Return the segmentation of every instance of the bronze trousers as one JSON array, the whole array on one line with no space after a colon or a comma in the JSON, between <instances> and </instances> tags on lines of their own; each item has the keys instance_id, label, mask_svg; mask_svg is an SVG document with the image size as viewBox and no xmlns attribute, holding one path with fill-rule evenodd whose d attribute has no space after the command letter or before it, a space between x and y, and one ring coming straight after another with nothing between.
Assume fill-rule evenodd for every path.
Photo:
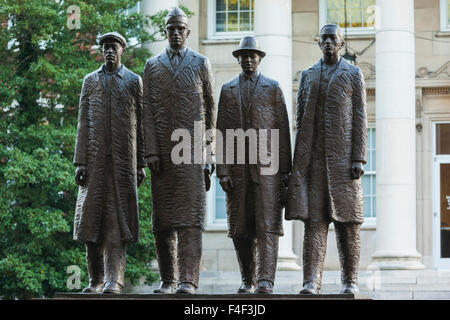
<instances>
[{"instance_id":1,"label":"bronze trousers","mask_svg":"<svg viewBox=\"0 0 450 320\"><path fill-rule=\"evenodd\" d=\"M309 213L310 217L305 223L305 229L303 247L303 285L309 282L313 284L320 291L327 244L327 239L329 224L333 221L335 228L337 245L341 269L341 278L342 284L352 284L357 285L359 261L360 257L360 223L342 223L332 220L330 212L330 202L324 152L317 152L313 154L308 183L309 194L308 192ZM317 147L322 148L319 144Z\"/></svg>"},{"instance_id":2,"label":"bronze trousers","mask_svg":"<svg viewBox=\"0 0 450 320\"><path fill-rule=\"evenodd\" d=\"M155 232L154 237L161 281L172 283L190 283L198 288L200 262L202 250L202 230L198 228L180 228L177 229ZM176 276L178 272L178 277Z\"/></svg>"},{"instance_id":3,"label":"bronze trousers","mask_svg":"<svg viewBox=\"0 0 450 320\"><path fill-rule=\"evenodd\" d=\"M305 231L303 247L303 285L309 282L314 284L319 292L321 287L323 269L327 244L327 238L329 225L329 221L309 221L305 223ZM341 280L342 284L352 284L357 285L358 279L358 272L360 253L360 224L350 223L344 223L334 222L338 250L341 269Z\"/></svg>"},{"instance_id":4,"label":"bronze trousers","mask_svg":"<svg viewBox=\"0 0 450 320\"><path fill-rule=\"evenodd\" d=\"M118 283L124 287L124 275L126 264L126 245L121 239L120 229L118 219L117 205L117 200L115 196L114 183L112 167L112 158L107 156L105 164L105 178L103 199L104 203L102 213L102 222L101 237L99 243L94 244L90 243L86 244L86 256L90 281L93 285L109 281Z\"/></svg>"},{"instance_id":5,"label":"bronze trousers","mask_svg":"<svg viewBox=\"0 0 450 320\"><path fill-rule=\"evenodd\" d=\"M253 181L255 179L248 175L245 198L246 204L245 230L247 231L246 236L239 236L233 237L233 241L235 249L243 283L253 285L257 282L265 280L274 283L278 253L278 240L279 236L275 234L264 232L264 222L261 214L263 211L261 195L258 189L259 185Z\"/></svg>"}]
</instances>

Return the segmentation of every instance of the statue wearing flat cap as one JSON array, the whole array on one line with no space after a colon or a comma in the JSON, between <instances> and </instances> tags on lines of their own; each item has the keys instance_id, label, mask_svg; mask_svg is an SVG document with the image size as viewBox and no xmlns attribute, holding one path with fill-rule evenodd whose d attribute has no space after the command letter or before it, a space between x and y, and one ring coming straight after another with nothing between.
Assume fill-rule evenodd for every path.
<instances>
[{"instance_id":1,"label":"statue wearing flat cap","mask_svg":"<svg viewBox=\"0 0 450 320\"><path fill-rule=\"evenodd\" d=\"M256 289L256 293L273 293L278 252L278 238L283 235L282 224L282 212L291 164L291 148L289 124L284 96L278 82L268 78L258 72L258 66L265 53L259 48L255 37L244 37L241 41L238 49L232 53L238 60L243 72L222 86L218 109L217 128L222 132L241 129L245 132L252 130L256 131L257 142L252 144L249 139L245 139L245 163L239 165L237 152L234 152L235 158L232 163L217 164L217 175L220 179L220 183L226 195L228 226L228 236L232 238L236 252L242 278L242 284L237 293L252 293ZM264 173L268 160L273 160L279 165L273 173ZM223 154L227 155L238 147L225 140ZM266 145L270 159L261 159L260 145ZM259 133L266 130L269 134L265 137ZM271 150L274 145L278 145L278 149ZM272 134L276 129L278 136Z\"/></svg>"},{"instance_id":2,"label":"statue wearing flat cap","mask_svg":"<svg viewBox=\"0 0 450 320\"><path fill-rule=\"evenodd\" d=\"M144 168L146 164L144 156L143 131L141 120L143 91L141 78L121 64L121 57L126 48L126 41L118 32L110 32L101 36L100 41L104 62L101 67L84 78L80 99L76 143L73 163L76 167L75 181L79 186L78 197L76 205L74 229L74 239L85 243L89 278L89 285L82 293L120 293L124 285L124 276L126 260L125 252L127 243L137 242L139 237L138 200L137 188L145 177Z\"/></svg>"},{"instance_id":3,"label":"statue wearing flat cap","mask_svg":"<svg viewBox=\"0 0 450 320\"><path fill-rule=\"evenodd\" d=\"M190 31L188 19L185 13L176 6L169 13L166 19L166 34L170 45L163 51L146 62L144 73L144 125L147 163L151 171L153 219L152 219L156 250L161 280L161 286L154 293L172 293L178 283L177 293L193 294L197 291L199 276L199 267L202 249L202 233L206 208L206 192L210 186L210 176L213 170L206 164L183 163L175 164L171 158L172 148L180 142L170 138L176 129L188 132L193 140L195 121L199 122L204 130L214 128L215 110L212 74L209 59L187 47L185 43ZM206 141L201 141L201 148L205 151ZM194 155L194 148L191 144L190 154Z\"/></svg>"}]
</instances>

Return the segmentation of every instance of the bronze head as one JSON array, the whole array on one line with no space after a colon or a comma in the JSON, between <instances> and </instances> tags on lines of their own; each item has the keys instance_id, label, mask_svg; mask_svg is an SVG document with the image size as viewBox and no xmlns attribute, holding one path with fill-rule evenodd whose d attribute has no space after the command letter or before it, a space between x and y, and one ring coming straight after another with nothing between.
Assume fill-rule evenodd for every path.
<instances>
[{"instance_id":1,"label":"bronze head","mask_svg":"<svg viewBox=\"0 0 450 320\"><path fill-rule=\"evenodd\" d=\"M249 74L255 73L257 70L261 59L265 56L265 52L260 50L258 42L253 36L248 36L241 39L239 46L237 50L233 51L233 56L237 58L240 65L244 73Z\"/></svg>"},{"instance_id":2,"label":"bronze head","mask_svg":"<svg viewBox=\"0 0 450 320\"><path fill-rule=\"evenodd\" d=\"M113 70L117 69L120 65L121 61L121 57L126 49L126 42L125 38L116 32L110 32L105 34L100 37L100 44L102 49L102 53L104 58L104 62L106 66L109 70Z\"/></svg>"},{"instance_id":3,"label":"bronze head","mask_svg":"<svg viewBox=\"0 0 450 320\"><path fill-rule=\"evenodd\" d=\"M190 33L190 28L188 19L185 13L178 7L174 7L168 14L166 18L166 27L165 31L169 42L169 44L172 49L179 49L183 47Z\"/></svg>"},{"instance_id":4,"label":"bronze head","mask_svg":"<svg viewBox=\"0 0 450 320\"><path fill-rule=\"evenodd\" d=\"M324 56L333 57L338 57L338 53L341 48L345 45L343 34L341 29L338 25L334 24L326 24L321 28L320 33L320 39L318 43L319 46L322 51Z\"/></svg>"}]
</instances>

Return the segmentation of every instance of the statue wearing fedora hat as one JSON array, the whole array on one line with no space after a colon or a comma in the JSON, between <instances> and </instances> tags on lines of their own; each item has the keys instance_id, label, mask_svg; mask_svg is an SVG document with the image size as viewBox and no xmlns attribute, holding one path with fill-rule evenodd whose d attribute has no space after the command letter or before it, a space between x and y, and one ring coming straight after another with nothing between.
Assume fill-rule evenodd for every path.
<instances>
[{"instance_id":1,"label":"statue wearing fedora hat","mask_svg":"<svg viewBox=\"0 0 450 320\"><path fill-rule=\"evenodd\" d=\"M100 36L100 43L105 62L101 67L84 78L80 100L76 143L73 163L77 166L75 179L79 187L74 223L74 239L85 242L89 279L89 285L82 293L120 293L124 285L124 276L126 259L125 250L127 243L137 242L139 237L138 196L137 188L145 177L144 169L146 165L144 157L143 130L141 123L142 101L142 79L121 64L121 57L126 47L126 40L118 32L111 32Z\"/></svg>"},{"instance_id":2,"label":"statue wearing fedora hat","mask_svg":"<svg viewBox=\"0 0 450 320\"><path fill-rule=\"evenodd\" d=\"M358 270L360 250L360 226L363 221L363 195L360 176L364 173L363 165L366 161L367 127L366 97L364 79L360 69L350 64L338 54L344 43L342 32L338 25L328 24L321 28L319 46L323 53L322 58L314 65L301 73L299 81L297 100L297 131L292 174L289 181L288 198L285 215L287 220L302 220L305 224L305 230L303 246L303 288L300 293L305 294L315 294L320 293L329 224L334 223L341 267L342 293L357 293Z\"/></svg>"},{"instance_id":3,"label":"statue wearing fedora hat","mask_svg":"<svg viewBox=\"0 0 450 320\"><path fill-rule=\"evenodd\" d=\"M242 284L237 293L251 293L256 289L256 293L273 293L278 251L278 238L283 235L282 224L282 211L289 173L291 169L291 148L289 124L284 96L278 82L266 77L257 71L259 63L265 54L259 47L255 37L244 37L241 41L238 49L233 52L233 56L237 58L242 70L240 74L222 86L218 109L217 129L224 132L229 129L255 130L258 134L260 129L277 129L279 133L278 147L279 170L274 174L268 175L262 174L261 168L265 166L260 159L249 161L257 150L249 149L251 144L247 139L245 145L245 164L237 164L236 158L233 163L217 164L217 175L220 179L220 183L226 194L228 226L228 236L233 239L242 278ZM224 143L224 153L231 148L236 149L236 145L229 146L228 141ZM272 144L268 140L268 154L270 154ZM271 140L271 134L267 134L267 139ZM260 146L261 140L255 144Z\"/></svg>"},{"instance_id":4,"label":"statue wearing fedora hat","mask_svg":"<svg viewBox=\"0 0 450 320\"><path fill-rule=\"evenodd\" d=\"M195 121L200 122L206 130L214 128L215 110L212 71L207 58L185 46L185 42L190 32L188 18L181 9L175 7L169 13L166 19L166 33L170 46L161 53L147 61L144 72L144 125L147 161L151 171L153 220L153 230L161 280L160 288L156 289L154 293L172 293L178 281L177 293L195 294L198 286L199 270L202 248L202 233L206 208L206 193L210 186L210 175L212 171L207 164L184 163L178 164L173 163L171 157L172 148L180 142L171 140L172 132L181 129L194 137ZM206 141L202 141L201 147L205 150ZM190 151L195 152L192 144Z\"/></svg>"}]
</instances>

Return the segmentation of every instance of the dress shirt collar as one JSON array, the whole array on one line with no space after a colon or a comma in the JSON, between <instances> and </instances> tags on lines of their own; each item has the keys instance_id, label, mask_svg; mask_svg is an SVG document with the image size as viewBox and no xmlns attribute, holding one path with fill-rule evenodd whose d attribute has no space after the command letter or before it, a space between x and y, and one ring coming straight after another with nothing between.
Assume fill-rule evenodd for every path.
<instances>
[{"instance_id":1,"label":"dress shirt collar","mask_svg":"<svg viewBox=\"0 0 450 320\"><path fill-rule=\"evenodd\" d=\"M106 68L106 66L104 63L99 71L100 72L104 72L102 73L113 75L117 75L121 77L123 77L123 64L120 65L118 69L115 69L117 70L113 72L109 72Z\"/></svg>"},{"instance_id":2,"label":"dress shirt collar","mask_svg":"<svg viewBox=\"0 0 450 320\"><path fill-rule=\"evenodd\" d=\"M175 50L170 47L167 48L168 56L169 54L170 59L172 59L175 53L176 55L177 51L182 59L183 58L187 51L187 47L185 46L183 46L183 47L177 50Z\"/></svg>"},{"instance_id":3,"label":"dress shirt collar","mask_svg":"<svg viewBox=\"0 0 450 320\"><path fill-rule=\"evenodd\" d=\"M259 76L259 72L255 72L248 76L248 75L243 72L241 72L241 79L244 81L251 80L249 81L256 82L256 80L257 80Z\"/></svg>"}]
</instances>

